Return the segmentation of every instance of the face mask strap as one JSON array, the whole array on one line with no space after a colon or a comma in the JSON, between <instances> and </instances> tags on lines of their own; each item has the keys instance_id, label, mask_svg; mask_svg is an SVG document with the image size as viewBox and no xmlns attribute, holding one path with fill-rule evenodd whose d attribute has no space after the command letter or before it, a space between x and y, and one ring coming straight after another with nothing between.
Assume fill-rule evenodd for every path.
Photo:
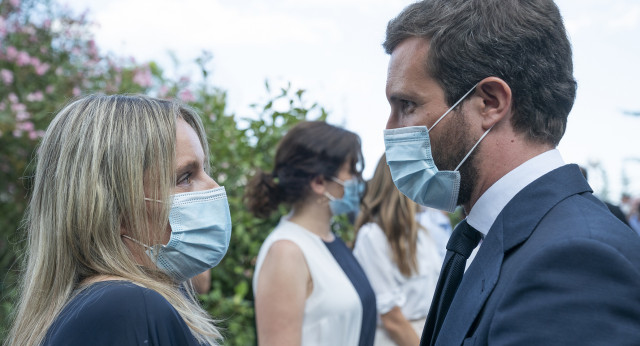
<instances>
[{"instance_id":1,"label":"face mask strap","mask_svg":"<svg viewBox=\"0 0 640 346\"><path fill-rule=\"evenodd\" d=\"M428 133L429 132L449 113L460 103L473 91L474 91L478 83L477 83L468 91L450 108L428 129Z\"/></svg>"},{"instance_id":2,"label":"face mask strap","mask_svg":"<svg viewBox=\"0 0 640 346\"><path fill-rule=\"evenodd\" d=\"M334 197L326 191L322 194L326 197L331 201L335 201L337 199Z\"/></svg>"},{"instance_id":3,"label":"face mask strap","mask_svg":"<svg viewBox=\"0 0 640 346\"><path fill-rule=\"evenodd\" d=\"M344 187L346 183L346 182L341 180L341 179L334 177L330 178L335 182L339 184Z\"/></svg>"},{"instance_id":4,"label":"face mask strap","mask_svg":"<svg viewBox=\"0 0 640 346\"><path fill-rule=\"evenodd\" d=\"M151 247L133 238L124 234L120 235L146 248L150 250L152 249Z\"/></svg>"},{"instance_id":5,"label":"face mask strap","mask_svg":"<svg viewBox=\"0 0 640 346\"><path fill-rule=\"evenodd\" d=\"M493 126L487 130L480 138L476 143L466 155L463 159L455 169L454 171L458 171L458 170L461 166L467 159L470 155L484 138L489 132L493 127Z\"/></svg>"}]
</instances>

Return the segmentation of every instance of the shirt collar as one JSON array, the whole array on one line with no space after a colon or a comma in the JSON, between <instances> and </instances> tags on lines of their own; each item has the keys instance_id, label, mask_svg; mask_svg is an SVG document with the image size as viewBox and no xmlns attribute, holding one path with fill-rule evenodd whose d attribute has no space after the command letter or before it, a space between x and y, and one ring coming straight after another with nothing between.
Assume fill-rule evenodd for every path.
<instances>
[{"instance_id":1,"label":"shirt collar","mask_svg":"<svg viewBox=\"0 0 640 346\"><path fill-rule=\"evenodd\" d=\"M549 172L564 165L564 162L558 150L552 149L528 160L505 175L492 185L478 200L472 208L466 220L473 227L479 231L485 236L495 221L500 212L515 195L525 187L537 179Z\"/></svg>"}]
</instances>

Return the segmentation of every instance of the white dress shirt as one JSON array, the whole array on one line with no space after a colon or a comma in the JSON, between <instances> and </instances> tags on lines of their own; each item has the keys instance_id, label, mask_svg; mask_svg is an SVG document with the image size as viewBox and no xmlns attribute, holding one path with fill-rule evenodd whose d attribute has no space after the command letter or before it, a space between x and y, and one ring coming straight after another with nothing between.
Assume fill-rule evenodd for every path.
<instances>
[{"instance_id":1,"label":"white dress shirt","mask_svg":"<svg viewBox=\"0 0 640 346\"><path fill-rule=\"evenodd\" d=\"M564 162L558 150L552 149L528 160L505 175L488 188L473 206L466 219L469 224L484 235L485 237L499 214L513 197L524 188L532 182L553 170L563 166ZM480 246L478 246L471 255L470 259L474 258ZM468 267L473 260L467 260L467 267Z\"/></svg>"}]
</instances>

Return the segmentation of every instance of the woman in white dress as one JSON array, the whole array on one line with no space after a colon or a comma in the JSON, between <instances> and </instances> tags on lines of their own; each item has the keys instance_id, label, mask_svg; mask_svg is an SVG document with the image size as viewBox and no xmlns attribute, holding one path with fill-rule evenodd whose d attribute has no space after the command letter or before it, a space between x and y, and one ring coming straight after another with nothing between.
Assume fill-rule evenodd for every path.
<instances>
[{"instance_id":1,"label":"woman in white dress","mask_svg":"<svg viewBox=\"0 0 640 346\"><path fill-rule=\"evenodd\" d=\"M354 254L365 271L375 292L379 319L374 345L418 345L421 334L442 264L442 259L430 231L418 223L420 207L398 191L394 184L384 154L379 162L373 177L367 184L367 191L363 199L363 207L356 223L356 238Z\"/></svg>"},{"instance_id":2,"label":"woman in white dress","mask_svg":"<svg viewBox=\"0 0 640 346\"><path fill-rule=\"evenodd\" d=\"M290 212L267 237L258 254L253 281L258 341L261 346L278 345L372 345L376 326L375 295L362 269L350 250L331 230L331 219L333 215L358 211L364 184L361 179L362 159L359 136L351 132L319 121L300 123L290 130L278 145L272 173L259 172L249 183L245 194L248 208L258 217L267 217L283 203L290 208Z\"/></svg>"}]
</instances>

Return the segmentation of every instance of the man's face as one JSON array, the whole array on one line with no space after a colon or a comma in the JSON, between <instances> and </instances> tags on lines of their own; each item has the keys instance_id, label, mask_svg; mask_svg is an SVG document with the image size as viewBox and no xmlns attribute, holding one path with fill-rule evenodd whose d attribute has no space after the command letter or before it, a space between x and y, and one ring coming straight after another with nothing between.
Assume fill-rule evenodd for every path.
<instances>
[{"instance_id":1,"label":"man's face","mask_svg":"<svg viewBox=\"0 0 640 346\"><path fill-rule=\"evenodd\" d=\"M386 95L391 108L391 112L387 124L387 129L411 126L426 126L429 130L437 120L451 107L445 102L444 91L434 79L429 76L426 65L426 59L429 49L429 44L428 40L416 37L407 39L401 42L392 52L389 64L386 91ZM439 170L454 170L474 144L470 135L469 126L459 105L457 110L453 110L429 132L432 153L435 163ZM476 172L474 167L473 154L460 169L461 177L461 188L458 203L463 204L468 201L471 193L471 183L475 180Z\"/></svg>"}]
</instances>

